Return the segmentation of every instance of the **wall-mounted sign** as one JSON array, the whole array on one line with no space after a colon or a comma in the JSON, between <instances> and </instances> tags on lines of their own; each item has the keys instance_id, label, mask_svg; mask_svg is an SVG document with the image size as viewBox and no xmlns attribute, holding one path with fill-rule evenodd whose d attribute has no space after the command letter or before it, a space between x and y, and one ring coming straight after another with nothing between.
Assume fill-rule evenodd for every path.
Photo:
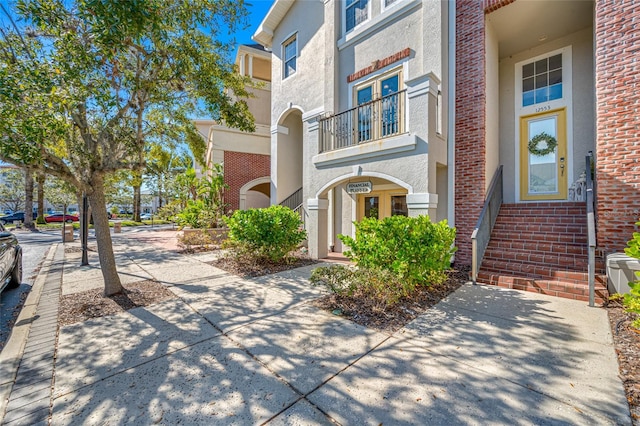
<instances>
[{"instance_id":1,"label":"wall-mounted sign","mask_svg":"<svg viewBox=\"0 0 640 426\"><path fill-rule=\"evenodd\" d=\"M346 187L346 189L347 193L351 194L366 193L370 193L372 190L372 182L368 181L366 182L360 182L348 183Z\"/></svg>"},{"instance_id":2,"label":"wall-mounted sign","mask_svg":"<svg viewBox=\"0 0 640 426\"><path fill-rule=\"evenodd\" d=\"M347 82L349 83L363 77L389 65L400 60L410 56L411 52L411 48L406 48L401 51L381 60L377 60L373 61L371 65L356 72L347 76Z\"/></svg>"}]
</instances>

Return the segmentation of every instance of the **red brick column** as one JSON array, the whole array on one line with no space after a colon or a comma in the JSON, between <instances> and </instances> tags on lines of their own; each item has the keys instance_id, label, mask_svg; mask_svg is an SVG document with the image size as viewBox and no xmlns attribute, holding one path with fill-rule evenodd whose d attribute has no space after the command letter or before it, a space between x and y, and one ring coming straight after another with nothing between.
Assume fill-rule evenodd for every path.
<instances>
[{"instance_id":1,"label":"red brick column","mask_svg":"<svg viewBox=\"0 0 640 426\"><path fill-rule=\"evenodd\" d=\"M245 153L228 151L224 151L224 181L229 187L224 193L225 201L229 206L228 210L239 210L240 192L241 187L252 180L270 175L270 156L266 155Z\"/></svg>"},{"instance_id":2,"label":"red brick column","mask_svg":"<svg viewBox=\"0 0 640 426\"><path fill-rule=\"evenodd\" d=\"M463 264L471 264L471 235L483 206L485 191L485 156L486 152L485 131L485 33L484 3L476 0L462 0L456 2L456 68L455 165L449 165L455 168L455 225L457 229L456 244L458 248L456 263Z\"/></svg>"},{"instance_id":3,"label":"red brick column","mask_svg":"<svg viewBox=\"0 0 640 426\"><path fill-rule=\"evenodd\" d=\"M640 214L640 63L640 9L637 0L604 0L595 2L595 26L594 30L595 50L596 118L596 157L598 246L607 252L622 251L636 229L633 223L639 220Z\"/></svg>"}]
</instances>

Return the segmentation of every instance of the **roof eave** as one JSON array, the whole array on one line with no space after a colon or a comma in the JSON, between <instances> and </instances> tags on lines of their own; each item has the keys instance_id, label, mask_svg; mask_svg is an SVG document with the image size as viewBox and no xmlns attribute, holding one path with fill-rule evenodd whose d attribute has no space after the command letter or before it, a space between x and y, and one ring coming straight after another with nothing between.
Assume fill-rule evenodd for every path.
<instances>
[{"instance_id":1,"label":"roof eave","mask_svg":"<svg viewBox=\"0 0 640 426\"><path fill-rule=\"evenodd\" d=\"M272 46L274 32L295 0L276 0L262 21L256 32L252 37L253 40L267 48L271 48Z\"/></svg>"}]
</instances>

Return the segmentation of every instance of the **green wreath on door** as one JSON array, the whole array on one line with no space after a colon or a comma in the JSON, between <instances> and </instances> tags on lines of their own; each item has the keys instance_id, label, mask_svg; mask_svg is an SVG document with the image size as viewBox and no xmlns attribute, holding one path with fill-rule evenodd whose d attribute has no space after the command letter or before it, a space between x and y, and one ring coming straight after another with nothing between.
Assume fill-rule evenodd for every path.
<instances>
[{"instance_id":1,"label":"green wreath on door","mask_svg":"<svg viewBox=\"0 0 640 426\"><path fill-rule=\"evenodd\" d=\"M558 144L557 139L545 132L542 132L531 139L528 143L528 149L530 153L536 156L544 156L550 154L554 152ZM545 142L546 146L544 148L540 148L539 145L541 142Z\"/></svg>"}]
</instances>

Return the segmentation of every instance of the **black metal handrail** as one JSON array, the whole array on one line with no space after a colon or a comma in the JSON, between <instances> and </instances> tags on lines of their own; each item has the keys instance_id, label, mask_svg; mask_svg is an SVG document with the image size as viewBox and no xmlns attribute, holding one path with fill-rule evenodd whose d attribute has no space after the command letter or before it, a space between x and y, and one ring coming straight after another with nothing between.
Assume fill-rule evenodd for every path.
<instances>
[{"instance_id":1,"label":"black metal handrail","mask_svg":"<svg viewBox=\"0 0 640 426\"><path fill-rule=\"evenodd\" d=\"M289 196L279 203L279 204L290 208L299 215L303 225L303 229L306 229L306 214L303 207L303 188L301 187Z\"/></svg>"},{"instance_id":2,"label":"black metal handrail","mask_svg":"<svg viewBox=\"0 0 640 426\"><path fill-rule=\"evenodd\" d=\"M389 137L404 133L406 89L386 96L367 102L345 111L319 120L319 153L327 152Z\"/></svg>"},{"instance_id":3,"label":"black metal handrail","mask_svg":"<svg viewBox=\"0 0 640 426\"><path fill-rule=\"evenodd\" d=\"M596 237L595 210L595 160L591 151L586 157L586 201L587 223L588 245L588 273L589 295L589 306L593 307L595 304L595 254L597 242Z\"/></svg>"},{"instance_id":4,"label":"black metal handrail","mask_svg":"<svg viewBox=\"0 0 640 426\"><path fill-rule=\"evenodd\" d=\"M475 284L481 263L500 209L503 201L503 167L501 164L496 171L493 177L487 193L485 201L477 223L471 237L472 241L472 267L471 271L473 284Z\"/></svg>"},{"instance_id":5,"label":"black metal handrail","mask_svg":"<svg viewBox=\"0 0 640 426\"><path fill-rule=\"evenodd\" d=\"M301 187L293 193L279 203L279 204L290 208L295 211L302 203L303 192L303 188Z\"/></svg>"}]
</instances>

